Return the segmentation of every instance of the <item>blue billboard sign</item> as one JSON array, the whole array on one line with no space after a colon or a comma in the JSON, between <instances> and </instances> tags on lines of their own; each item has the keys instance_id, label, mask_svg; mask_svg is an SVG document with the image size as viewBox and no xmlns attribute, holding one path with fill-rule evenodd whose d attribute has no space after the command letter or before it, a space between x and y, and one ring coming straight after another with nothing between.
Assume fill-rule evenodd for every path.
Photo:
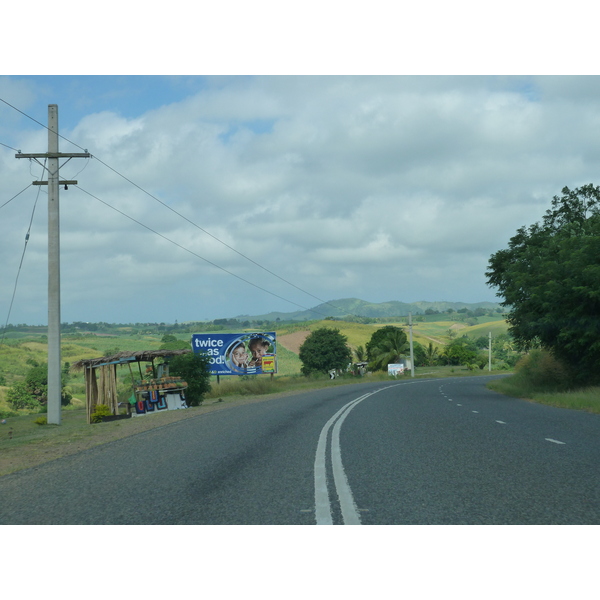
<instances>
[{"instance_id":1,"label":"blue billboard sign","mask_svg":"<svg viewBox=\"0 0 600 600\"><path fill-rule=\"evenodd\" d=\"M262 332L260 333L242 333L226 334L212 333L192 335L192 348L195 353L208 355L210 373L214 375L235 375L277 373L276 344L276 332Z\"/></svg>"}]
</instances>

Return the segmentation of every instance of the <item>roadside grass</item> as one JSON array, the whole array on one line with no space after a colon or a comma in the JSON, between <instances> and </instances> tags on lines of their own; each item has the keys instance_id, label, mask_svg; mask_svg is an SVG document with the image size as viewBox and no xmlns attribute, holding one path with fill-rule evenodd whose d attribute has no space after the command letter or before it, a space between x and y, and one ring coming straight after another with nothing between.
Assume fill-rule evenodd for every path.
<instances>
[{"instance_id":1,"label":"roadside grass","mask_svg":"<svg viewBox=\"0 0 600 600\"><path fill-rule=\"evenodd\" d=\"M487 387L502 394L556 407L586 411L591 413L600 414L600 387L591 387L567 391L541 390L529 382L518 373L509 377L494 380L488 383Z\"/></svg>"}]
</instances>

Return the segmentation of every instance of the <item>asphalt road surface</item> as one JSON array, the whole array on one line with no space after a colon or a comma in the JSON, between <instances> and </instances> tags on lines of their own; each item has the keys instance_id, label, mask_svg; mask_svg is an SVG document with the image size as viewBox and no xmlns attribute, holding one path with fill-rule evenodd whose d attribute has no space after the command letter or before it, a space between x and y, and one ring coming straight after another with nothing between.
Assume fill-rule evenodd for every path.
<instances>
[{"instance_id":1,"label":"asphalt road surface","mask_svg":"<svg viewBox=\"0 0 600 600\"><path fill-rule=\"evenodd\" d=\"M392 381L336 387L207 413L104 445L21 472L0 477L0 524L523 524L600 524L600 416L539 405L497 394L484 388L489 376L445 379Z\"/></svg>"}]
</instances>

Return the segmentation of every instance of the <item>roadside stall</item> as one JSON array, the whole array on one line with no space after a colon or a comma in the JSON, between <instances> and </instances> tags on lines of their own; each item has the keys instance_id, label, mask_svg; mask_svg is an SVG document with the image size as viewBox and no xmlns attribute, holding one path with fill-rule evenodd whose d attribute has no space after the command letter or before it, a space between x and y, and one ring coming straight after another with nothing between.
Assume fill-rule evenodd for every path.
<instances>
[{"instance_id":1,"label":"roadside stall","mask_svg":"<svg viewBox=\"0 0 600 600\"><path fill-rule=\"evenodd\" d=\"M92 424L92 415L99 404L109 406L113 418L124 418L152 414L166 410L174 410L186 408L185 393L188 384L180 378L169 374L169 357L190 353L192 350L184 350L161 350L130 352L121 352L111 356L80 360L72 365L72 370L77 371L84 370L86 393L87 422ZM131 379L132 394L128 402L119 404L117 390L117 366L128 366ZM159 365L154 364L157 359L164 360ZM147 363L143 371L140 363ZM131 368L137 364L137 373ZM110 420L111 416L103 419Z\"/></svg>"}]
</instances>

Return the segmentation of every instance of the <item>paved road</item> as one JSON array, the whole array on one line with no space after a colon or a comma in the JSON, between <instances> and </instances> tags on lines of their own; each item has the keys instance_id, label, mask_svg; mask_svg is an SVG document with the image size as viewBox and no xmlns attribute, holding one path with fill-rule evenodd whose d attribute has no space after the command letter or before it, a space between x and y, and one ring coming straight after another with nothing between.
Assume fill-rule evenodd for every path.
<instances>
[{"instance_id":1,"label":"paved road","mask_svg":"<svg viewBox=\"0 0 600 600\"><path fill-rule=\"evenodd\" d=\"M485 388L486 377L433 380L409 380L338 387L205 414L108 444L0 479L0 524L558 524L600 524L600 416L542 406L495 394Z\"/></svg>"}]
</instances>

